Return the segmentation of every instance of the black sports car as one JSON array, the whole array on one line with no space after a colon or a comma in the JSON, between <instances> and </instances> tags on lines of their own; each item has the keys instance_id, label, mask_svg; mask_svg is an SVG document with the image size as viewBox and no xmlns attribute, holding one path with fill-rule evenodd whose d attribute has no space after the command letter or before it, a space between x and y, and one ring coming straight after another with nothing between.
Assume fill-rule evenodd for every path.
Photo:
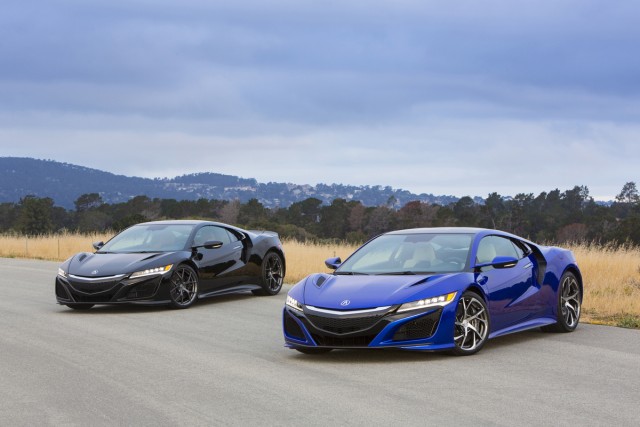
<instances>
[{"instance_id":1,"label":"black sports car","mask_svg":"<svg viewBox=\"0 0 640 427\"><path fill-rule=\"evenodd\" d=\"M242 291L251 291L257 295L275 295L281 290L285 272L285 259L281 243L276 233L265 231L260 232L248 231L225 224L205 221L158 221L138 224L124 230L106 243L100 242L94 243L95 253L79 253L66 260L59 268L55 283L57 302L75 309L88 309L97 304L166 304L175 308L188 308L199 298Z\"/></svg>"}]
</instances>

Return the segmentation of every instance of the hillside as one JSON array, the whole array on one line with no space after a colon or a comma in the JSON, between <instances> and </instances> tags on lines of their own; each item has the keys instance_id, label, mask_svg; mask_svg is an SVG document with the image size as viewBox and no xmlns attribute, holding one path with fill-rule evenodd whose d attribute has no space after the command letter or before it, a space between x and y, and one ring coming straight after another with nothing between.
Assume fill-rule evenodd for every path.
<instances>
[{"instance_id":1,"label":"hillside","mask_svg":"<svg viewBox=\"0 0 640 427\"><path fill-rule=\"evenodd\" d=\"M17 202L26 195L52 198L58 206L73 209L75 200L81 195L88 193L99 193L105 203L125 202L138 195L145 195L151 198L186 200L209 199L228 200L239 199L242 203L256 197L265 207L287 207L295 202L314 197L328 203L337 198L360 201L366 206L377 206L387 204L393 197L397 208L413 200L419 200L433 204L445 205L459 200L453 196L436 196L432 194L414 194L408 191L384 186L357 186L337 184L302 185L289 183L260 183L253 179L208 172L178 176L174 178L152 179L119 175L104 171L56 161L28 158L0 157L0 202Z\"/></svg>"}]
</instances>

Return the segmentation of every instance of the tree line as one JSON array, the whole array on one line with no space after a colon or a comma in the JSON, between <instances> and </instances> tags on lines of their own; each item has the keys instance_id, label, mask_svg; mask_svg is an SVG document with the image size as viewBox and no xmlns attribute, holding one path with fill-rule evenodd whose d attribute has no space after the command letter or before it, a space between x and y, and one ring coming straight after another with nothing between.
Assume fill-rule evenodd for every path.
<instances>
[{"instance_id":1,"label":"tree line","mask_svg":"<svg viewBox=\"0 0 640 427\"><path fill-rule=\"evenodd\" d=\"M69 210L56 206L52 199L26 196L17 203L0 203L0 232L33 235L49 234L65 230L83 233L110 230L116 232L136 223L153 220L194 218L218 221L250 229L266 229L278 232L282 237L303 240L326 239L339 239L357 243L384 232L396 229L421 227L456 226L492 228L503 230L540 242L596 241L603 243L626 243L640 244L640 197L634 181L625 184L613 203L606 205L596 203L585 186L578 186L563 192L557 189L537 195L521 193L511 198L492 193L481 204L468 197L463 197L454 203L444 206L415 201L410 202L395 210L395 200L390 199L385 206L368 207L357 201L349 201L339 198L324 206L320 199L311 198L294 203L287 208L269 209L253 198L247 202L201 199L196 201L152 198L138 195L125 203L105 204L98 193L82 194L74 203L76 209Z\"/></svg>"}]
</instances>

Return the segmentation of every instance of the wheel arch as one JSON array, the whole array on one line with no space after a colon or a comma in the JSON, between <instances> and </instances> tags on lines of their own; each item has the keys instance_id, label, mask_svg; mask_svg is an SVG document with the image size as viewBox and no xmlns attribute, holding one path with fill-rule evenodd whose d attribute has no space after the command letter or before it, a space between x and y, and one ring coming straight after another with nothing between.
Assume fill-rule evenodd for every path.
<instances>
[{"instance_id":1,"label":"wheel arch","mask_svg":"<svg viewBox=\"0 0 640 427\"><path fill-rule=\"evenodd\" d=\"M578 284L580 288L580 300L581 304L584 296L583 281L582 275L580 271L576 265L571 264L564 269L563 276L565 272L569 272L573 274L576 278L578 282Z\"/></svg>"},{"instance_id":2,"label":"wheel arch","mask_svg":"<svg viewBox=\"0 0 640 427\"><path fill-rule=\"evenodd\" d=\"M486 295L484 290L478 285L474 283L472 284L471 284L465 289L461 292L460 296L466 292L471 291L477 294L484 300L485 304L488 304L488 300L487 295Z\"/></svg>"},{"instance_id":3,"label":"wheel arch","mask_svg":"<svg viewBox=\"0 0 640 427\"><path fill-rule=\"evenodd\" d=\"M199 280L199 270L197 266L193 260L189 259L183 259L175 264L175 267L178 267L180 265L187 265L193 269L196 274Z\"/></svg>"}]
</instances>

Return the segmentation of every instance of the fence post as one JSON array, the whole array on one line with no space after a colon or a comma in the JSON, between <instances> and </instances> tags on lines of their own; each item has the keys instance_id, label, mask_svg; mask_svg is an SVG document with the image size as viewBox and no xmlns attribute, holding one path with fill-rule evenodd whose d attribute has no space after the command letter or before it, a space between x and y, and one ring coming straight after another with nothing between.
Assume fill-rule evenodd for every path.
<instances>
[{"instance_id":1,"label":"fence post","mask_svg":"<svg viewBox=\"0 0 640 427\"><path fill-rule=\"evenodd\" d=\"M57 257L59 260L60 256L60 238L58 235L57 242Z\"/></svg>"},{"instance_id":2,"label":"fence post","mask_svg":"<svg viewBox=\"0 0 640 427\"><path fill-rule=\"evenodd\" d=\"M28 256L28 236L25 235L25 256L29 257Z\"/></svg>"}]
</instances>

